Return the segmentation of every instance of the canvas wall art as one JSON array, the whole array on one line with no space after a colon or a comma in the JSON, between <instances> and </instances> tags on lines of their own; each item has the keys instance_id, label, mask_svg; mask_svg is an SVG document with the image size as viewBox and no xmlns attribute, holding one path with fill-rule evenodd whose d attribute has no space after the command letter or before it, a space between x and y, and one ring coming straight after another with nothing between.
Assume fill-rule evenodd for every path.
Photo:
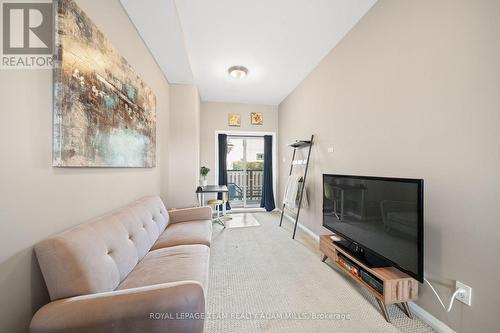
<instances>
[{"instance_id":1,"label":"canvas wall art","mask_svg":"<svg viewBox=\"0 0 500 333\"><path fill-rule=\"evenodd\" d=\"M254 125L263 125L263 113L259 112L252 112L251 115L251 124Z\"/></svg>"},{"instance_id":2,"label":"canvas wall art","mask_svg":"<svg viewBox=\"0 0 500 333\"><path fill-rule=\"evenodd\" d=\"M241 116L238 114L228 114L228 125L234 127L240 127L241 125Z\"/></svg>"},{"instance_id":3,"label":"canvas wall art","mask_svg":"<svg viewBox=\"0 0 500 333\"><path fill-rule=\"evenodd\" d=\"M60 167L154 167L156 158L156 99L152 91L118 52L109 41L73 0L58 0L58 6L56 44L58 51L58 58L54 74L54 117L53 140L53 165Z\"/></svg>"}]
</instances>

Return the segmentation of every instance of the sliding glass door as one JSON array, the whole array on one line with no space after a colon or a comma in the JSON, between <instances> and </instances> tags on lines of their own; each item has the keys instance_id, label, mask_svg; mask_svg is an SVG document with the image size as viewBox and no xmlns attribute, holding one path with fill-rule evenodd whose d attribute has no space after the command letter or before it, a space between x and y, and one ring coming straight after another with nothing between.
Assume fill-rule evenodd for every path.
<instances>
[{"instance_id":1,"label":"sliding glass door","mask_svg":"<svg viewBox=\"0 0 500 333\"><path fill-rule=\"evenodd\" d=\"M227 172L230 204L232 208L251 208L260 207L262 193L264 162L264 137L227 136L227 141Z\"/></svg>"}]
</instances>

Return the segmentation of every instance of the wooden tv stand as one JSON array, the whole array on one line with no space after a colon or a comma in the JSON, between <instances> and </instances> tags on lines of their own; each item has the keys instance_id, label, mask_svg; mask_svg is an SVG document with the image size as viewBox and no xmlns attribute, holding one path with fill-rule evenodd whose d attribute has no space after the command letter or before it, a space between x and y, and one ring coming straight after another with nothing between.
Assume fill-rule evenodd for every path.
<instances>
[{"instance_id":1,"label":"wooden tv stand","mask_svg":"<svg viewBox=\"0 0 500 333\"><path fill-rule=\"evenodd\" d=\"M390 318L386 308L387 304L400 304L402 310L409 318L413 318L407 302L416 300L418 297L418 282L408 275L393 267L370 268L353 256L347 251L335 244L330 237L332 235L322 235L320 238L320 250L323 254L323 262L328 258L332 259L338 267L359 284L368 290L376 299L382 314L388 323ZM380 292L361 279L359 271L355 268L350 271L349 264L342 264L342 256L343 256L376 279L383 284L382 292Z\"/></svg>"}]
</instances>

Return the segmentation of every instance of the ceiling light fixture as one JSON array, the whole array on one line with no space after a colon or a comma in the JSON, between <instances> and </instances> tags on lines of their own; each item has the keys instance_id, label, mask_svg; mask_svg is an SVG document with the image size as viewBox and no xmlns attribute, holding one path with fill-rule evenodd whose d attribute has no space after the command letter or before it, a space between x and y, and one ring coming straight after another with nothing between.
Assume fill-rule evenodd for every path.
<instances>
[{"instance_id":1,"label":"ceiling light fixture","mask_svg":"<svg viewBox=\"0 0 500 333\"><path fill-rule=\"evenodd\" d=\"M248 69L246 67L238 65L234 66L233 66L228 69L228 72L230 76L236 79L244 78L248 73Z\"/></svg>"}]
</instances>

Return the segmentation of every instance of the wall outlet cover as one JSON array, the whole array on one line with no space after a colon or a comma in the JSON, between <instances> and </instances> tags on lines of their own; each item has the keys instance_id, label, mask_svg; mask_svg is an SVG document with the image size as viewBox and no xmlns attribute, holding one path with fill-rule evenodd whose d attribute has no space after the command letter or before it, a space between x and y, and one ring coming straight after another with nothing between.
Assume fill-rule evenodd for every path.
<instances>
[{"instance_id":1,"label":"wall outlet cover","mask_svg":"<svg viewBox=\"0 0 500 333\"><path fill-rule=\"evenodd\" d=\"M456 290L460 288L461 288L466 291L465 292L457 295L456 298L459 301L469 306L471 306L471 302L472 288L458 281L456 281Z\"/></svg>"}]
</instances>

